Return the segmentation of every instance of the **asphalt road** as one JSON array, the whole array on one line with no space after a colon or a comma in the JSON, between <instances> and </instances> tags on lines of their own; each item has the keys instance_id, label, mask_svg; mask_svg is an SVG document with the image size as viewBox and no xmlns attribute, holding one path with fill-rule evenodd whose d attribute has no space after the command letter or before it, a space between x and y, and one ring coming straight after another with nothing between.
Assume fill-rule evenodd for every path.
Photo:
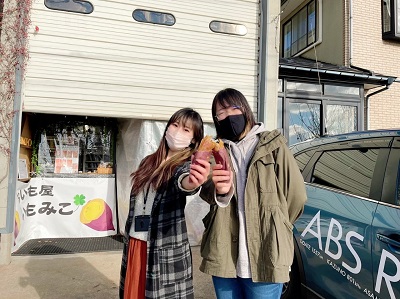
<instances>
[{"instance_id":1,"label":"asphalt road","mask_svg":"<svg viewBox=\"0 0 400 299\"><path fill-rule=\"evenodd\" d=\"M118 298L119 271L122 251L109 251L107 252L100 252L73 254L33 256L13 256L10 265L0 265L0 299L34 299L38 298L49 299L107 299ZM199 246L192 246L194 270L194 286L196 299L216 299L212 284L211 276L202 273L198 270L201 260L199 250Z\"/></svg>"}]
</instances>

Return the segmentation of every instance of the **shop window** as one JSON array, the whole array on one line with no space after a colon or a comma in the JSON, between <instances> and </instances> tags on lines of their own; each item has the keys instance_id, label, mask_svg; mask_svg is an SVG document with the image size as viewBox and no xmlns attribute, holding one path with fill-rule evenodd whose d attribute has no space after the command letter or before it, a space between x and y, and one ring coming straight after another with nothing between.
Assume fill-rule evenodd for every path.
<instances>
[{"instance_id":1,"label":"shop window","mask_svg":"<svg viewBox=\"0 0 400 299\"><path fill-rule=\"evenodd\" d=\"M39 175L54 174L98 173L99 174L106 174L113 173L115 142L114 144L115 126L114 121L110 119L73 117L71 116L59 119L50 115L43 115L38 118L35 118L36 122L32 163L34 167L34 172Z\"/></svg>"},{"instance_id":2,"label":"shop window","mask_svg":"<svg viewBox=\"0 0 400 299\"><path fill-rule=\"evenodd\" d=\"M137 9L133 11L132 16L135 21L139 22L148 23L171 26L175 24L175 18L172 14L153 11L144 10L140 9Z\"/></svg>"},{"instance_id":3,"label":"shop window","mask_svg":"<svg viewBox=\"0 0 400 299\"><path fill-rule=\"evenodd\" d=\"M240 24L230 23L218 21L211 21L209 25L210 30L217 33L222 33L234 35L239 35L243 36L247 34L247 29L245 25Z\"/></svg>"},{"instance_id":4,"label":"shop window","mask_svg":"<svg viewBox=\"0 0 400 299\"><path fill-rule=\"evenodd\" d=\"M63 11L79 13L88 14L92 13L94 9L93 5L88 1L72 0L44 0L44 3L46 7L50 9Z\"/></svg>"},{"instance_id":5,"label":"shop window","mask_svg":"<svg viewBox=\"0 0 400 299\"><path fill-rule=\"evenodd\" d=\"M317 21L317 17L316 0L313 0L305 6L289 20L283 25L283 57L290 57L296 54L315 43L317 40L316 33Z\"/></svg>"},{"instance_id":6,"label":"shop window","mask_svg":"<svg viewBox=\"0 0 400 299\"><path fill-rule=\"evenodd\" d=\"M382 38L385 39L396 40L400 40L400 0L381 0L382 27Z\"/></svg>"}]
</instances>

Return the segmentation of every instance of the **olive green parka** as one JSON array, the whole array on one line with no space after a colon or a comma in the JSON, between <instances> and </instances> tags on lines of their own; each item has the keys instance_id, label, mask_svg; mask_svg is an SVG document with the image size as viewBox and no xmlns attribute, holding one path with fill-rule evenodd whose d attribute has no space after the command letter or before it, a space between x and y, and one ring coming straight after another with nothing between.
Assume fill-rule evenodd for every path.
<instances>
[{"instance_id":1,"label":"olive green parka","mask_svg":"<svg viewBox=\"0 0 400 299\"><path fill-rule=\"evenodd\" d=\"M264 282L281 283L289 281L289 268L293 260L294 249L292 228L293 224L303 211L306 200L305 185L297 164L290 150L286 144L286 140L279 131L275 130L271 132L264 131L259 134L260 138L248 167L244 199L245 203L246 230L249 258L253 282ZM215 201L215 187L210 178L203 186L200 194L201 198L210 204L210 210L203 220L205 227L201 244L201 255L203 259L199 269L203 272L215 276L229 278L236 277L236 263L238 255L238 243L239 225L236 195L234 194L228 206L224 207L218 206Z\"/></svg>"}]
</instances>

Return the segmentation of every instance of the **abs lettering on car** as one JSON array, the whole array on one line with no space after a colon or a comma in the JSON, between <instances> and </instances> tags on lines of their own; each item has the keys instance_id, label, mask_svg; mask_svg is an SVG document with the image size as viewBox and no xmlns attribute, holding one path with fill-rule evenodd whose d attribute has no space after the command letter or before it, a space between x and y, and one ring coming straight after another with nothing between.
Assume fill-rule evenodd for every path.
<instances>
[{"instance_id":1,"label":"abs lettering on car","mask_svg":"<svg viewBox=\"0 0 400 299\"><path fill-rule=\"evenodd\" d=\"M303 238L308 232L318 239L319 249L324 252L333 259L337 260L341 258L342 253L342 249L339 241L342 237L342 227L340 223L336 219L332 218L331 219L326 239L325 249L323 249L322 244L322 238L320 226L320 211L318 211L309 223L304 230L301 235ZM350 238L355 237L362 241L363 241L364 237L356 232L354 231L349 231L346 235L346 245L356 261L356 266L353 268L348 265L344 262L342 262L342 266L352 273L354 274L358 274L362 267L361 261L359 256L350 243ZM330 251L330 243L332 240L337 246L337 253L335 254ZM337 236L332 236L333 228L335 225L339 232ZM317 226L317 231L312 230L311 228L314 224L315 221Z\"/></svg>"},{"instance_id":2,"label":"abs lettering on car","mask_svg":"<svg viewBox=\"0 0 400 299\"><path fill-rule=\"evenodd\" d=\"M392 284L400 281L400 262L397 257L386 250L383 249L381 254L375 288L375 292L380 293L383 279L390 295L390 299L396 299L393 289ZM341 258L342 249L339 241L342 236L342 226L335 218L331 218L329 229L327 234L325 248L324 252L333 259L337 260ZM349 231L346 235L345 239L346 245L356 261L356 267L351 267L343 261L342 266L350 272L354 274L360 273L362 266L362 262L359 256L351 244L351 238L356 238L363 242L364 236L361 235L354 231ZM309 233L318 239L319 249L322 250L322 238L320 226L320 211L318 211L302 232L301 237L304 237L308 233ZM394 275L390 275L384 272L385 264L390 262L394 263L396 267L396 271ZM331 241L337 245L338 249L338 254L334 254L329 250ZM335 225L340 233L336 236L332 236L332 232ZM317 231L310 229L316 222Z\"/></svg>"}]
</instances>

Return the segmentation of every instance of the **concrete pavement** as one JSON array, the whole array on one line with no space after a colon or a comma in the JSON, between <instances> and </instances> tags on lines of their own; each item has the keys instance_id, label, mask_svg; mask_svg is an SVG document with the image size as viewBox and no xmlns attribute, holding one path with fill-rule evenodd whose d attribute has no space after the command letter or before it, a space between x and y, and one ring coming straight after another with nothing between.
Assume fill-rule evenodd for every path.
<instances>
[{"instance_id":1,"label":"concrete pavement","mask_svg":"<svg viewBox=\"0 0 400 299\"><path fill-rule=\"evenodd\" d=\"M118 298L119 273L122 251L110 251L106 252L98 252L74 254L31 256L12 256L10 265L0 265L0 299L34 299L38 298L47 299L95 299L109 299ZM204 274L198 270L201 260L200 255L200 246L192 246L194 273L194 286L196 299L216 299L212 284L211 276Z\"/></svg>"}]
</instances>

